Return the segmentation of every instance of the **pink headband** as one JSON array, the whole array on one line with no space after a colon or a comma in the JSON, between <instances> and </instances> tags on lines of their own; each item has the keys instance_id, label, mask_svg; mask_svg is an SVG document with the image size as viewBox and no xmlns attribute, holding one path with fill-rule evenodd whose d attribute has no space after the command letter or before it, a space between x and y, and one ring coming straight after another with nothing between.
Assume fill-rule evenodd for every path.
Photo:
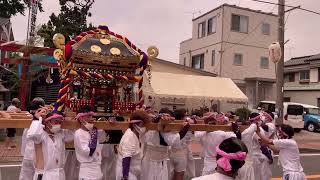
<instances>
[{"instance_id":1,"label":"pink headband","mask_svg":"<svg viewBox=\"0 0 320 180\"><path fill-rule=\"evenodd\" d=\"M230 160L235 159L233 160L237 160L244 161L246 158L246 152L238 151L240 152L232 153L227 153L223 151L218 147L216 147L216 153L222 156L218 161L217 159L217 165L223 169L224 169L224 171L228 172L232 170L231 163L230 165Z\"/></svg>"},{"instance_id":2,"label":"pink headband","mask_svg":"<svg viewBox=\"0 0 320 180\"><path fill-rule=\"evenodd\" d=\"M130 120L129 124L130 123L135 123L144 122L141 120Z\"/></svg>"},{"instance_id":3,"label":"pink headband","mask_svg":"<svg viewBox=\"0 0 320 180\"><path fill-rule=\"evenodd\" d=\"M79 120L79 118L88 116L92 116L96 114L95 113L91 111L90 112L80 113L79 112L75 118L78 120Z\"/></svg>"},{"instance_id":4,"label":"pink headband","mask_svg":"<svg viewBox=\"0 0 320 180\"><path fill-rule=\"evenodd\" d=\"M272 116L269 114L265 112L263 112L263 116L265 116L265 118L266 118L268 122L272 122L273 120Z\"/></svg>"},{"instance_id":5,"label":"pink headband","mask_svg":"<svg viewBox=\"0 0 320 180\"><path fill-rule=\"evenodd\" d=\"M252 123L258 123L256 122L261 121L261 119L260 115L258 116L257 116L248 120Z\"/></svg>"},{"instance_id":6,"label":"pink headband","mask_svg":"<svg viewBox=\"0 0 320 180\"><path fill-rule=\"evenodd\" d=\"M289 135L282 130L283 129L279 128L279 131L288 138L289 138Z\"/></svg>"},{"instance_id":7,"label":"pink headband","mask_svg":"<svg viewBox=\"0 0 320 180\"><path fill-rule=\"evenodd\" d=\"M63 116L59 114L55 114L49 117L44 120L45 122L49 121L53 119L63 119Z\"/></svg>"},{"instance_id":8,"label":"pink headband","mask_svg":"<svg viewBox=\"0 0 320 180\"><path fill-rule=\"evenodd\" d=\"M225 115L221 113L216 115L216 120L219 122L224 122L225 120Z\"/></svg>"}]
</instances>

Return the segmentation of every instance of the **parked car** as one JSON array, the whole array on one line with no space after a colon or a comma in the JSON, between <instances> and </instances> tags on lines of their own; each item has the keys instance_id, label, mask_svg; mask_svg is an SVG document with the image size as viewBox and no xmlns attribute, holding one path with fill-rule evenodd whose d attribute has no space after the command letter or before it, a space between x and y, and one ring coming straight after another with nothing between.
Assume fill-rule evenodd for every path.
<instances>
[{"instance_id":1,"label":"parked car","mask_svg":"<svg viewBox=\"0 0 320 180\"><path fill-rule=\"evenodd\" d=\"M302 104L298 103L290 102L285 102L283 111L284 119L283 123L291 126L294 128L296 132L300 132L304 127L304 120L303 116L304 112L304 108ZM275 115L275 104L277 104L273 101L261 101L258 105L257 110L261 109L263 110L267 110L274 113Z\"/></svg>"},{"instance_id":2,"label":"parked car","mask_svg":"<svg viewBox=\"0 0 320 180\"><path fill-rule=\"evenodd\" d=\"M308 105L303 105L305 110L304 109L305 113L303 117L304 117L304 121L305 129L311 132L313 132L319 130L320 130L320 111L319 107Z\"/></svg>"}]
</instances>

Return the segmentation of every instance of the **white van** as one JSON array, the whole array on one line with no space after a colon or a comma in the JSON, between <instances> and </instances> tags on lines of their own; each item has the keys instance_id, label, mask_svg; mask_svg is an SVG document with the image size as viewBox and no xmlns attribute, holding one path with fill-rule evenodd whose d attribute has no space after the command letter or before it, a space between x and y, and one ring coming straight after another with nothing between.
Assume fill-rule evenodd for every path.
<instances>
[{"instance_id":1,"label":"white van","mask_svg":"<svg viewBox=\"0 0 320 180\"><path fill-rule=\"evenodd\" d=\"M291 126L295 129L296 132L300 132L304 127L304 121L303 116L304 112L304 108L302 104L291 102L285 102L284 105L283 113L284 119L284 124L287 124ZM275 113L275 104L277 104L273 101L261 101L258 106L257 109L261 109L268 110L274 113Z\"/></svg>"}]
</instances>

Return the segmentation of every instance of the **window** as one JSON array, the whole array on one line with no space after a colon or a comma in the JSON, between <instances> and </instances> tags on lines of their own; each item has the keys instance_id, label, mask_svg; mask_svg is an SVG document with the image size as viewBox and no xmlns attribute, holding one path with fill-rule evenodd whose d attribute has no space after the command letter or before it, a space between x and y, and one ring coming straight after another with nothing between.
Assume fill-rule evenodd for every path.
<instances>
[{"instance_id":1,"label":"window","mask_svg":"<svg viewBox=\"0 0 320 180\"><path fill-rule=\"evenodd\" d=\"M192 68L199 69L203 69L204 67L204 54L200 54L200 55L193 56L192 59Z\"/></svg>"},{"instance_id":2,"label":"window","mask_svg":"<svg viewBox=\"0 0 320 180\"><path fill-rule=\"evenodd\" d=\"M233 64L239 66L241 66L243 62L243 58L242 54L235 54L234 57Z\"/></svg>"},{"instance_id":3,"label":"window","mask_svg":"<svg viewBox=\"0 0 320 180\"><path fill-rule=\"evenodd\" d=\"M289 97L284 97L283 100L285 102L290 102L291 98Z\"/></svg>"},{"instance_id":4,"label":"window","mask_svg":"<svg viewBox=\"0 0 320 180\"><path fill-rule=\"evenodd\" d=\"M201 38L205 36L206 24L205 20L204 22L199 23L198 26L198 38Z\"/></svg>"},{"instance_id":5,"label":"window","mask_svg":"<svg viewBox=\"0 0 320 180\"><path fill-rule=\"evenodd\" d=\"M266 57L261 57L260 62L260 68L264 69L268 69L269 67L269 59Z\"/></svg>"},{"instance_id":6,"label":"window","mask_svg":"<svg viewBox=\"0 0 320 180\"><path fill-rule=\"evenodd\" d=\"M309 80L310 78L310 72L308 71L301 71L300 74L300 80Z\"/></svg>"},{"instance_id":7,"label":"window","mask_svg":"<svg viewBox=\"0 0 320 180\"><path fill-rule=\"evenodd\" d=\"M285 74L284 77L284 81L287 82L294 82L295 80L295 74L293 73L287 73L289 74Z\"/></svg>"},{"instance_id":8,"label":"window","mask_svg":"<svg viewBox=\"0 0 320 180\"><path fill-rule=\"evenodd\" d=\"M215 64L215 50L212 50L212 54L211 65L214 66Z\"/></svg>"},{"instance_id":9,"label":"window","mask_svg":"<svg viewBox=\"0 0 320 180\"><path fill-rule=\"evenodd\" d=\"M303 113L303 106L299 105L288 105L287 110L287 114L290 115L302 115Z\"/></svg>"},{"instance_id":10,"label":"window","mask_svg":"<svg viewBox=\"0 0 320 180\"><path fill-rule=\"evenodd\" d=\"M262 23L262 34L266 35L270 35L270 24L266 23Z\"/></svg>"},{"instance_id":11,"label":"window","mask_svg":"<svg viewBox=\"0 0 320 180\"><path fill-rule=\"evenodd\" d=\"M207 30L208 35L209 35L216 32L216 17L211 17L213 18L208 19L208 23Z\"/></svg>"},{"instance_id":12,"label":"window","mask_svg":"<svg viewBox=\"0 0 320 180\"><path fill-rule=\"evenodd\" d=\"M233 31L245 33L248 33L248 18L247 16L235 15L233 13L231 21L231 30Z\"/></svg>"},{"instance_id":13,"label":"window","mask_svg":"<svg viewBox=\"0 0 320 180\"><path fill-rule=\"evenodd\" d=\"M183 65L186 66L186 57L184 57L183 61Z\"/></svg>"}]
</instances>

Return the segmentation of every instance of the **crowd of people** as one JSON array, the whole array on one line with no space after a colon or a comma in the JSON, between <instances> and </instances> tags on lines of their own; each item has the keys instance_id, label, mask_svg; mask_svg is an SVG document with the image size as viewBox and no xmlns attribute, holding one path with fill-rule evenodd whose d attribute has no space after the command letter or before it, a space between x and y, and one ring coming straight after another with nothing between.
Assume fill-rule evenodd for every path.
<instances>
[{"instance_id":1,"label":"crowd of people","mask_svg":"<svg viewBox=\"0 0 320 180\"><path fill-rule=\"evenodd\" d=\"M76 130L61 129L61 124L65 119L63 113L56 112L46 106L44 100L36 97L30 104L30 112L33 116L33 120L29 128L23 130L21 153L24 156L19 180L70 180L75 179L86 180L182 180L187 177L197 180L270 180L272 176L271 166L274 154L279 154L279 160L282 167L284 180L305 180L306 178L301 165L299 155L299 150L296 142L293 138L294 134L293 128L287 125L276 127L273 122L274 115L268 112L252 113L248 120L249 124L248 128L241 132L237 121L233 122L229 121L232 115L214 112L207 112L201 115L195 115L189 114L183 109L172 111L166 108L162 109L158 112L154 112L150 107L137 110L130 115L129 128L123 132L115 134L111 131L99 130L94 126L94 112L90 106L83 106L77 113L75 119L81 127ZM196 177L195 163L190 145L193 139L198 139L203 148L203 167L200 177ZM209 132L203 131L191 131L190 126L201 121L206 124L231 125L232 132L218 131ZM165 128L165 124L178 120L183 125L180 131L170 131ZM151 122L159 124L159 130L147 130L146 125ZM74 151L66 150L65 144L74 141ZM119 119L113 117L106 120L112 124ZM114 140L115 136L120 141Z\"/></svg>"}]
</instances>

